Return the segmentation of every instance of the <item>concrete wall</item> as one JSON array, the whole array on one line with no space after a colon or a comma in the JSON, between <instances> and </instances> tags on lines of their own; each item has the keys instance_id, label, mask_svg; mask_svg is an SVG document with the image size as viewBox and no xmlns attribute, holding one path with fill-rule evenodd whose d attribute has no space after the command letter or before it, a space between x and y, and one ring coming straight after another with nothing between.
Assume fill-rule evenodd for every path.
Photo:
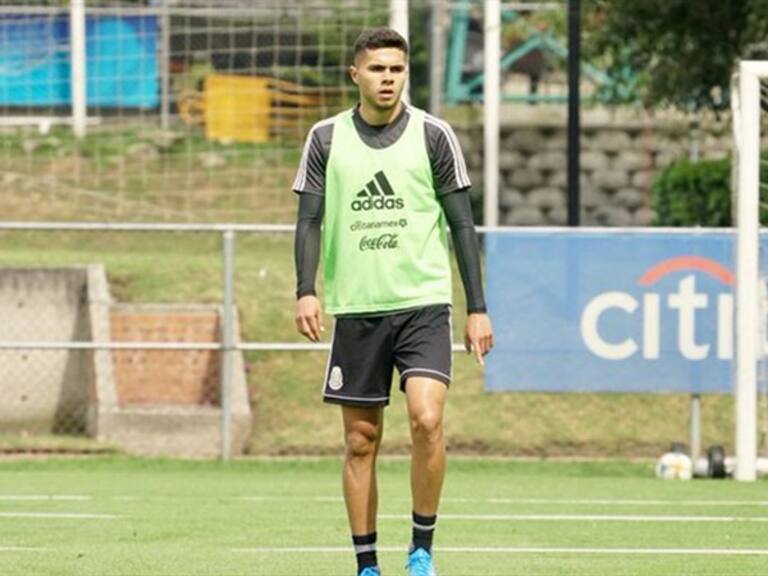
<instances>
[{"instance_id":1,"label":"concrete wall","mask_svg":"<svg viewBox=\"0 0 768 576\"><path fill-rule=\"evenodd\" d=\"M221 411L219 405L219 353L211 351L69 351L33 350L0 350L0 433L58 434L86 434L136 454L217 457L221 447ZM221 310L215 306L131 304L118 306L111 302L105 271L101 264L81 268L43 269L0 269L0 340L13 342L126 341L219 341ZM249 444L251 432L251 413L242 353L236 353L232 397L232 454L241 453Z\"/></svg>"},{"instance_id":2,"label":"concrete wall","mask_svg":"<svg viewBox=\"0 0 768 576\"><path fill-rule=\"evenodd\" d=\"M581 118L581 225L602 226L647 226L655 217L650 204L650 190L654 176L677 158L688 157L696 147L700 158L725 158L731 155L731 125L728 117L703 116L699 119L674 113L655 113L618 109L583 110ZM502 116L500 154L500 225L564 225L567 221L567 112L564 106L518 106L505 107ZM483 155L482 119L475 110L468 116L449 117L462 144L475 192L482 193Z\"/></svg>"},{"instance_id":3,"label":"concrete wall","mask_svg":"<svg viewBox=\"0 0 768 576\"><path fill-rule=\"evenodd\" d=\"M81 433L85 430L88 387L84 385L90 373L87 353L79 351L37 350L0 350L0 431L40 433ZM4 268L0 270L0 340L17 341L65 341L90 339L87 302L87 268L47 269L43 270Z\"/></svg>"}]
</instances>

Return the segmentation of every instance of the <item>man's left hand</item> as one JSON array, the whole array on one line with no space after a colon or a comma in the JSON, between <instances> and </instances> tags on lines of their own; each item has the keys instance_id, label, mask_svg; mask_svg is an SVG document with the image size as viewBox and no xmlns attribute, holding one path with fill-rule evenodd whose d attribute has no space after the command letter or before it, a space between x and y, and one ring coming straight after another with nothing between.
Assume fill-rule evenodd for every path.
<instances>
[{"instance_id":1,"label":"man's left hand","mask_svg":"<svg viewBox=\"0 0 768 576\"><path fill-rule=\"evenodd\" d=\"M465 346L468 353L474 353L479 364L484 366L484 356L489 353L493 346L493 331L491 321L489 317L486 313L470 313L467 318L465 337Z\"/></svg>"}]
</instances>

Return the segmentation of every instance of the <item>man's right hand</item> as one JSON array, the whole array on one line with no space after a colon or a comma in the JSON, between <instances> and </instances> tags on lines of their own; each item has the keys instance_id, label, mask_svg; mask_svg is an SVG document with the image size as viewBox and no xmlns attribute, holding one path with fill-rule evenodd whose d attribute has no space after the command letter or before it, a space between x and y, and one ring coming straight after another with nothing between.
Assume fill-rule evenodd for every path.
<instances>
[{"instance_id":1,"label":"man's right hand","mask_svg":"<svg viewBox=\"0 0 768 576\"><path fill-rule=\"evenodd\" d=\"M299 332L313 342L320 342L320 333L325 331L323 323L322 310L319 299L313 295L307 295L300 298L297 302L295 319L297 328Z\"/></svg>"}]
</instances>

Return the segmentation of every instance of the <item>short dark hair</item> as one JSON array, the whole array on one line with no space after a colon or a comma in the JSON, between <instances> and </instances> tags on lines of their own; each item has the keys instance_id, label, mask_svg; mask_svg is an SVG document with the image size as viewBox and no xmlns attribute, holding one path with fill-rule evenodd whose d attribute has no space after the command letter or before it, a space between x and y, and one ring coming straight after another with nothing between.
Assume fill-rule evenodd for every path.
<instances>
[{"instance_id":1,"label":"short dark hair","mask_svg":"<svg viewBox=\"0 0 768 576\"><path fill-rule=\"evenodd\" d=\"M408 44L406 40L403 36L393 29L388 27L378 27L363 30L355 42L354 47L354 58L361 54L367 50L373 50L383 48L396 48L402 50L407 57L409 51Z\"/></svg>"}]
</instances>

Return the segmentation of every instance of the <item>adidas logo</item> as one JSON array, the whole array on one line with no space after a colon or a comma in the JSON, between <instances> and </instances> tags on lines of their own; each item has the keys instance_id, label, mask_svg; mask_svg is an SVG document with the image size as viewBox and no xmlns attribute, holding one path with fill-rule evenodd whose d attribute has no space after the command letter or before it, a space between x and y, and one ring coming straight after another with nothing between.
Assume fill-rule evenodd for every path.
<instances>
[{"instance_id":1,"label":"adidas logo","mask_svg":"<svg viewBox=\"0 0 768 576\"><path fill-rule=\"evenodd\" d=\"M375 209L381 210L384 209L388 210L404 208L404 199L395 197L395 193L390 184L383 171L379 171L374 175L374 179L367 183L365 188L357 193L357 198L352 202L351 206L354 211L367 211Z\"/></svg>"}]
</instances>

